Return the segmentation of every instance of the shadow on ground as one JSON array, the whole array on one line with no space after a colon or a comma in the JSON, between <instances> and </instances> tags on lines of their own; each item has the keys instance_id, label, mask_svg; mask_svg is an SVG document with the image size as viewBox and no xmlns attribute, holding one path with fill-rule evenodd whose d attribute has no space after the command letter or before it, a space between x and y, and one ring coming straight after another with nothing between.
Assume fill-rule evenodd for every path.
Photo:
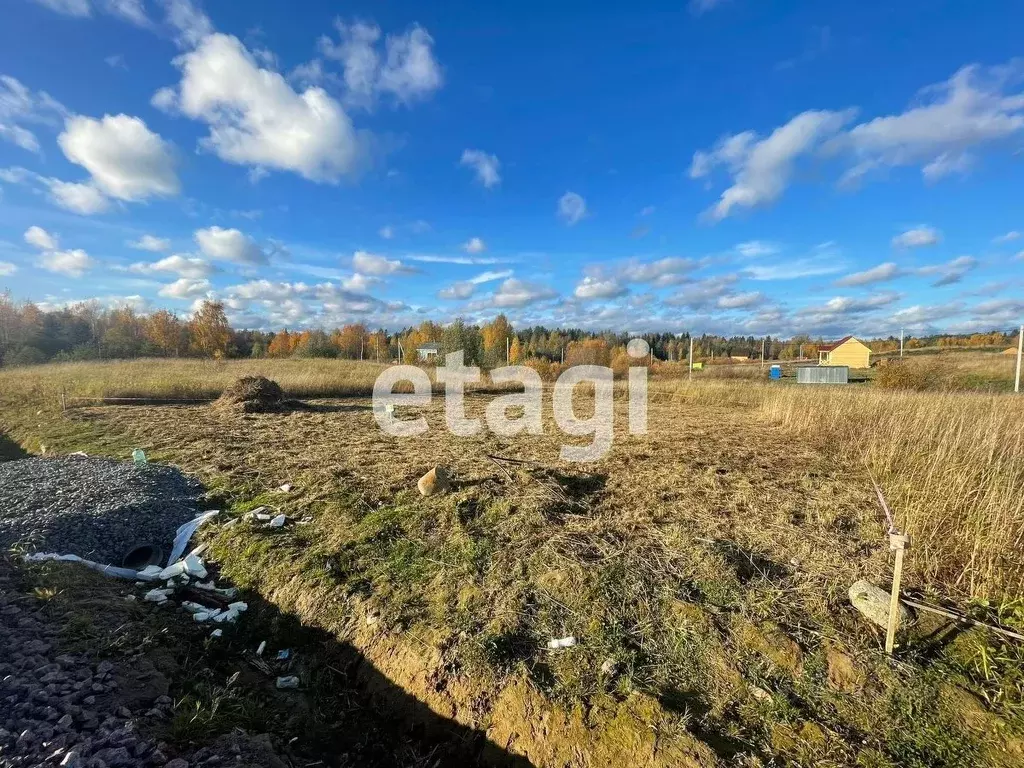
<instances>
[{"instance_id":1,"label":"shadow on ground","mask_svg":"<svg viewBox=\"0 0 1024 768\"><path fill-rule=\"evenodd\" d=\"M140 598L148 588L104 576L72 563L51 563L29 566L0 556L0 580L22 594L23 607L41 611L59 627L60 641L49 654L82 653L114 663L114 674L122 683L116 694L96 704L110 712L125 706L137 715L140 734L167 744L166 753L200 763L212 754L243 754L256 744L267 753L240 761L242 766L335 766L339 768L409 766L492 766L530 768L531 763L490 743L483 733L439 715L392 683L354 648L323 631L309 628L253 593L240 595L250 606L236 626L222 625L223 637L210 638L210 625L195 623L183 609L147 603ZM168 718L146 718L159 695L171 696L175 705ZM297 690L277 690L276 678L294 675L301 681ZM258 657L254 651L265 641L265 651ZM278 652L286 650L288 659L278 660ZM189 595L175 595L175 605Z\"/></svg>"},{"instance_id":2,"label":"shadow on ground","mask_svg":"<svg viewBox=\"0 0 1024 768\"><path fill-rule=\"evenodd\" d=\"M0 461L15 460L17 459L28 458L30 454L25 451L15 442L9 439L4 433L0 432Z\"/></svg>"}]
</instances>

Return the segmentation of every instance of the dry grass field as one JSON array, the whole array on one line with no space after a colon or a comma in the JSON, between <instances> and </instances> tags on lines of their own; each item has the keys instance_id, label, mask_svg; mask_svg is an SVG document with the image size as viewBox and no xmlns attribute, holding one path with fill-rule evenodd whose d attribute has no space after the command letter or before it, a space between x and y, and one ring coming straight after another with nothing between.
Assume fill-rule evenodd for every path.
<instances>
[{"instance_id":1,"label":"dry grass field","mask_svg":"<svg viewBox=\"0 0 1024 768\"><path fill-rule=\"evenodd\" d=\"M281 609L350 642L398 685L434 710L487 733L489 740L540 765L596 764L890 766L1018 765L1024 761L1024 656L1019 647L985 631L946 626L925 614L903 635L897 663L880 654L880 633L849 606L845 590L861 577L887 588L892 566L871 478L884 489L901 527L914 537L904 584L908 590L1020 629L1024 602L1024 397L963 390L963 370L948 379L960 385L890 390L869 384L817 389L757 380L658 378L651 386L648 435L626 435L626 392L617 389L614 445L606 457L590 465L565 464L557 456L563 440L545 403L545 435L453 437L444 430L442 399L423 410L432 429L421 437L397 439L380 432L366 394L378 369L366 363L270 362L51 366L0 372L0 430L31 451L107 453L124 457L134 446L197 475L236 513L265 504L311 523L271 532L242 524L216 535L212 548L225 572ZM286 413L243 414L200 405L84 405L62 415L57 398L61 389L89 395L211 397L243 372L270 375L293 397L349 394ZM451 467L457 481L448 495L422 499L414 489L417 478L436 463ZM466 398L471 415L480 413L494 395L481 392ZM547 640L572 635L579 641L573 648L549 652ZM581 394L577 407L584 414L593 405Z\"/></svg>"}]
</instances>

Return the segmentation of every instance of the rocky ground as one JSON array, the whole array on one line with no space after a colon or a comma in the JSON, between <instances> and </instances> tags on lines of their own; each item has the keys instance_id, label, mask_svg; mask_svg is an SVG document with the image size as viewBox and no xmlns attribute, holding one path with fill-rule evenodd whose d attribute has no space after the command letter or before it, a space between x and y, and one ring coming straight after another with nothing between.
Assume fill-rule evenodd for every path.
<instances>
[{"instance_id":1,"label":"rocky ground","mask_svg":"<svg viewBox=\"0 0 1024 768\"><path fill-rule=\"evenodd\" d=\"M156 544L168 553L177 527L200 514L201 485L172 467L76 456L56 458L32 458L0 463L0 552L14 546L25 551L76 555L102 563L119 565L127 550L146 544Z\"/></svg>"},{"instance_id":2,"label":"rocky ground","mask_svg":"<svg viewBox=\"0 0 1024 768\"><path fill-rule=\"evenodd\" d=\"M7 768L34 766L76 766L80 768L117 768L129 766L164 766L168 768L239 765L282 766L266 736L255 737L242 733L213 745L181 753L162 738L175 716L175 700L170 696L173 661L159 653L159 644L149 635L146 618L126 636L108 622L78 613L75 605L60 599L61 587L35 584L36 578L9 560L0 562L0 644L6 651L0 663L0 766ZM97 610L108 597L128 604L120 611L116 605L106 614L117 622L147 608L132 609L130 602L112 592L105 597L92 590L80 595L83 609ZM36 569L46 583L54 575L58 584L67 577L82 576L86 582L93 580L76 565L56 564ZM138 647L121 647L129 654L120 658L102 658L108 648L102 638L116 646L143 637Z\"/></svg>"}]
</instances>

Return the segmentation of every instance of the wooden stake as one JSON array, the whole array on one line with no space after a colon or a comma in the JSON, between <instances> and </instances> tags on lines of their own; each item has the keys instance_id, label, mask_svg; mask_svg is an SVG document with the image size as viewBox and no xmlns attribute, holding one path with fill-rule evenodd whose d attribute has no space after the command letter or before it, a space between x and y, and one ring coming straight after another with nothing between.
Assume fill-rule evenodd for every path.
<instances>
[{"instance_id":1,"label":"wooden stake","mask_svg":"<svg viewBox=\"0 0 1024 768\"><path fill-rule=\"evenodd\" d=\"M905 550L910 547L910 537L904 534L890 533L890 549L896 551L895 560L886 639L885 644L885 650L888 655L892 655L895 642L895 637L899 619L900 588Z\"/></svg>"},{"instance_id":2,"label":"wooden stake","mask_svg":"<svg viewBox=\"0 0 1024 768\"><path fill-rule=\"evenodd\" d=\"M1020 392L1020 388L1022 365L1022 357L1024 357L1024 325L1021 325L1019 330L1015 377L1015 387L1014 391L1018 393Z\"/></svg>"}]
</instances>

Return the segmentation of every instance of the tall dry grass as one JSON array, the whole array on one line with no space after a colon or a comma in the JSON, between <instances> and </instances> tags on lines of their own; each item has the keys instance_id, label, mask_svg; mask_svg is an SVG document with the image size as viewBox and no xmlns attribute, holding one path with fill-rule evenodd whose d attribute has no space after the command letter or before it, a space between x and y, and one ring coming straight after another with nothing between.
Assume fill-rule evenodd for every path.
<instances>
[{"instance_id":1,"label":"tall dry grass","mask_svg":"<svg viewBox=\"0 0 1024 768\"><path fill-rule=\"evenodd\" d=\"M287 396L300 398L362 395L370 394L378 374L387 366L370 362L339 360L228 360L224 361L189 359L143 359L139 360L50 364L0 370L0 397L18 393L57 398L63 389L70 398L130 398L215 399L240 377L262 375L277 381Z\"/></svg>"},{"instance_id":2,"label":"tall dry grass","mask_svg":"<svg viewBox=\"0 0 1024 768\"><path fill-rule=\"evenodd\" d=\"M927 393L845 388L783 388L763 390L762 414L791 430L835 446L850 465L851 481L860 482L870 473L882 487L895 514L898 527L913 535L913 548L908 557L909 572L922 585L933 585L962 597L1014 599L1024 597L1024 397L957 392Z\"/></svg>"}]
</instances>

